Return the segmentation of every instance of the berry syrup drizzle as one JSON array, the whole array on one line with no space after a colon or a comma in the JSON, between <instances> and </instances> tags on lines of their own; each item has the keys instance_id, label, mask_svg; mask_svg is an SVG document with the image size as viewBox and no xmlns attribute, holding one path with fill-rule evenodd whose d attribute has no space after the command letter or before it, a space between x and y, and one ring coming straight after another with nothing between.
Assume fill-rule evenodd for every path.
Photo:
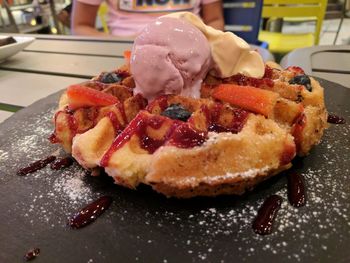
<instances>
[{"instance_id":1,"label":"berry syrup drizzle","mask_svg":"<svg viewBox=\"0 0 350 263\"><path fill-rule=\"evenodd\" d=\"M345 124L346 122L346 120L342 117L332 114L329 114L327 120L328 123L337 124Z\"/></svg>"},{"instance_id":2,"label":"berry syrup drizzle","mask_svg":"<svg viewBox=\"0 0 350 263\"><path fill-rule=\"evenodd\" d=\"M273 76L273 70L270 66L265 66L265 70L264 75L262 78L255 78L246 76L241 74L237 74L223 80L225 84L226 83L232 83L232 82L242 86L265 87L263 86L270 87L270 88L274 86L274 81L272 80Z\"/></svg>"},{"instance_id":3,"label":"berry syrup drizzle","mask_svg":"<svg viewBox=\"0 0 350 263\"><path fill-rule=\"evenodd\" d=\"M58 170L71 166L73 163L73 159L70 157L66 157L62 158L57 158L50 164L50 168L54 170Z\"/></svg>"},{"instance_id":4,"label":"berry syrup drizzle","mask_svg":"<svg viewBox=\"0 0 350 263\"><path fill-rule=\"evenodd\" d=\"M79 211L68 220L68 225L76 229L82 228L96 220L106 209L108 209L112 202L112 198L108 196L103 196L91 203L86 206Z\"/></svg>"},{"instance_id":5,"label":"berry syrup drizzle","mask_svg":"<svg viewBox=\"0 0 350 263\"><path fill-rule=\"evenodd\" d=\"M205 132L199 132L190 127L187 123L186 123L176 127L172 133L170 138L169 140L169 144L175 146L179 148L192 148L196 146L199 146L203 144L207 138L207 133Z\"/></svg>"},{"instance_id":6,"label":"berry syrup drizzle","mask_svg":"<svg viewBox=\"0 0 350 263\"><path fill-rule=\"evenodd\" d=\"M38 248L32 248L34 249L30 249L24 256L24 260L27 261L31 261L35 259L35 258L39 256L40 252L40 249Z\"/></svg>"},{"instance_id":7,"label":"berry syrup drizzle","mask_svg":"<svg viewBox=\"0 0 350 263\"><path fill-rule=\"evenodd\" d=\"M280 196L276 195L272 195L267 198L259 209L256 217L253 222L252 227L255 233L262 235L264 235L271 234L272 230L272 227L278 211L281 207L282 199Z\"/></svg>"},{"instance_id":8,"label":"berry syrup drizzle","mask_svg":"<svg viewBox=\"0 0 350 263\"><path fill-rule=\"evenodd\" d=\"M224 105L220 103L216 103L214 107L209 110L206 106L204 109L206 115L208 131L211 132L218 132L216 133L229 132L235 134L241 131L244 125L249 114L250 113L242 109L237 109L239 108L232 109L233 114L233 118L231 122L228 126L224 126L218 122L220 122L220 120L219 120L222 110L223 112Z\"/></svg>"},{"instance_id":9,"label":"berry syrup drizzle","mask_svg":"<svg viewBox=\"0 0 350 263\"><path fill-rule=\"evenodd\" d=\"M24 176L28 174L33 173L43 168L50 163L52 163L56 158L56 156L49 156L45 158L34 162L23 168L22 168L17 171L17 175L22 176Z\"/></svg>"},{"instance_id":10,"label":"berry syrup drizzle","mask_svg":"<svg viewBox=\"0 0 350 263\"><path fill-rule=\"evenodd\" d=\"M127 120L123 104L122 103L118 103L114 105L110 105L111 107L110 111L105 112L102 117L101 114L100 107L94 107L89 109L85 108L79 108L75 110L71 110L68 106L63 110L59 111L55 114L55 124L58 125L57 118L65 118L63 122L68 124L67 125L70 136L71 141L75 135L83 133L92 128L96 126L98 121L103 117L108 117L110 120L114 128L116 134L118 134L122 131L125 126ZM55 132L48 138L52 144L61 142L57 135L57 127L55 127ZM88 125L81 125L78 120L79 120L79 111L81 111L87 119ZM117 118L119 114L120 118Z\"/></svg>"},{"instance_id":11,"label":"berry syrup drizzle","mask_svg":"<svg viewBox=\"0 0 350 263\"><path fill-rule=\"evenodd\" d=\"M304 184L302 176L300 174L293 172L294 173L290 173L287 175L288 183L288 199L291 205L295 207L301 207L305 205L306 201L305 187Z\"/></svg>"}]
</instances>

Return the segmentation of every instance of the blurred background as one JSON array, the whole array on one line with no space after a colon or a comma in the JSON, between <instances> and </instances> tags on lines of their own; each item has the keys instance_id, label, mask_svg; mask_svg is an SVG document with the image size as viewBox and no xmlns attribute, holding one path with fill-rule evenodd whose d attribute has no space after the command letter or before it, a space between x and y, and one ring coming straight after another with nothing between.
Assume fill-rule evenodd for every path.
<instances>
[{"instance_id":1,"label":"blurred background","mask_svg":"<svg viewBox=\"0 0 350 263\"><path fill-rule=\"evenodd\" d=\"M350 0L325 0L315 1L311 0L301 1L296 0L292 1L252 0L223 0L223 6L225 22L225 30L231 31L242 37L248 42L268 49L278 57L295 49L317 45L345 45L350 44ZM71 11L63 9L72 3L68 0L0 0L0 33L49 34L70 35L69 20L66 15ZM100 7L96 21L96 29L107 32L108 8L104 3Z\"/></svg>"}]
</instances>

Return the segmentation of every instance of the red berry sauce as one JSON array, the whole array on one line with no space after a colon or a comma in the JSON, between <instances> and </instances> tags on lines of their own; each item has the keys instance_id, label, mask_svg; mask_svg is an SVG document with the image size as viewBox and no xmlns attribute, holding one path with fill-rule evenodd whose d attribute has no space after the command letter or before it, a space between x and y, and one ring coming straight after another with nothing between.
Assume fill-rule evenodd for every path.
<instances>
[{"instance_id":1,"label":"red berry sauce","mask_svg":"<svg viewBox=\"0 0 350 263\"><path fill-rule=\"evenodd\" d=\"M304 127L305 129L307 118L306 120L306 115L303 113L301 113L297 118L295 122L292 127L291 133L294 138L294 141L296 145L297 151L301 150L300 149L301 144L303 136L302 134Z\"/></svg>"},{"instance_id":2,"label":"red berry sauce","mask_svg":"<svg viewBox=\"0 0 350 263\"><path fill-rule=\"evenodd\" d=\"M40 251L40 249L38 248L32 248L34 249L30 249L24 256L24 260L27 261L29 261L34 260L38 255L39 257Z\"/></svg>"},{"instance_id":3,"label":"red berry sauce","mask_svg":"<svg viewBox=\"0 0 350 263\"><path fill-rule=\"evenodd\" d=\"M263 78L272 79L273 75L273 71L274 69L266 65L265 68L265 70Z\"/></svg>"},{"instance_id":4,"label":"red berry sauce","mask_svg":"<svg viewBox=\"0 0 350 263\"><path fill-rule=\"evenodd\" d=\"M294 73L296 74L294 75L304 75L305 73L303 69L297 66L291 66L286 69L286 70L290 71Z\"/></svg>"},{"instance_id":5,"label":"red berry sauce","mask_svg":"<svg viewBox=\"0 0 350 263\"><path fill-rule=\"evenodd\" d=\"M45 158L34 162L25 167L20 169L17 171L17 175L24 176L30 173L33 173L43 168L47 165L52 162L56 159L56 156L49 156Z\"/></svg>"},{"instance_id":6,"label":"red berry sauce","mask_svg":"<svg viewBox=\"0 0 350 263\"><path fill-rule=\"evenodd\" d=\"M305 205L306 201L305 188L302 176L300 174L296 173L289 173L288 176L288 198L291 205L295 207L300 207Z\"/></svg>"},{"instance_id":7,"label":"red berry sauce","mask_svg":"<svg viewBox=\"0 0 350 263\"><path fill-rule=\"evenodd\" d=\"M337 124L345 124L346 122L347 121L343 118L336 115L330 114L329 113L327 120L328 123Z\"/></svg>"},{"instance_id":8,"label":"red berry sauce","mask_svg":"<svg viewBox=\"0 0 350 263\"><path fill-rule=\"evenodd\" d=\"M141 111L129 124L115 139L112 145L107 151L103 157L101 161L101 166L106 167L109 160L114 152L116 151L129 141L133 135L137 135L140 138L141 144L140 146L151 153L152 153L164 143L163 139L162 141L155 140L151 138L146 134L146 130L147 126L149 126L154 129L159 129L167 118L162 116L150 116L146 111Z\"/></svg>"},{"instance_id":9,"label":"red berry sauce","mask_svg":"<svg viewBox=\"0 0 350 263\"><path fill-rule=\"evenodd\" d=\"M255 233L262 235L266 235L271 233L272 231L272 227L278 211L279 210L282 203L282 199L280 196L276 195L272 195L266 199L258 211L258 213L255 219L254 220L252 227Z\"/></svg>"},{"instance_id":10,"label":"red berry sauce","mask_svg":"<svg viewBox=\"0 0 350 263\"><path fill-rule=\"evenodd\" d=\"M199 146L204 143L204 142L207 138L207 133L203 132L199 132L190 127L188 123L183 123L174 129L169 139L169 144L180 148L192 148L196 146Z\"/></svg>"},{"instance_id":11,"label":"red berry sauce","mask_svg":"<svg viewBox=\"0 0 350 263\"><path fill-rule=\"evenodd\" d=\"M50 164L50 168L54 170L58 170L71 166L73 163L73 159L70 157L67 157L63 158L57 158Z\"/></svg>"},{"instance_id":12,"label":"red berry sauce","mask_svg":"<svg viewBox=\"0 0 350 263\"><path fill-rule=\"evenodd\" d=\"M161 112L163 111L169 106L168 101L168 97L167 95L163 95L161 96L160 96L151 102L146 108L146 110L152 113L154 113L155 108L158 106Z\"/></svg>"},{"instance_id":13,"label":"red berry sauce","mask_svg":"<svg viewBox=\"0 0 350 263\"><path fill-rule=\"evenodd\" d=\"M89 204L79 211L68 220L68 225L76 229L81 228L91 223L97 219L111 204L112 202L112 198L108 196L103 196L101 197L95 201Z\"/></svg>"}]
</instances>

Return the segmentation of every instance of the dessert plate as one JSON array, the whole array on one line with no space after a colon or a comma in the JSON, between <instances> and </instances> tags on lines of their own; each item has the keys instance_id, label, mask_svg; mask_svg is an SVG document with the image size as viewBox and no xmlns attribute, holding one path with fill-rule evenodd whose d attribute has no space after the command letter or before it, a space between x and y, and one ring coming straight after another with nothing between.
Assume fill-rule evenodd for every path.
<instances>
[{"instance_id":1,"label":"dessert plate","mask_svg":"<svg viewBox=\"0 0 350 263\"><path fill-rule=\"evenodd\" d=\"M0 49L0 63L22 50L35 40L35 39L36 38L32 37L15 36L13 37L16 41L17 42L12 44L1 46ZM0 38L5 38L9 36L7 36L0 36Z\"/></svg>"},{"instance_id":2,"label":"dessert plate","mask_svg":"<svg viewBox=\"0 0 350 263\"><path fill-rule=\"evenodd\" d=\"M350 169L349 165L350 139L350 105L348 101L350 90L331 82L320 80L326 92L326 104L329 112L345 118L347 124L333 125L326 131L321 144L315 147L309 156L295 161L292 169L304 177L307 193L306 205L298 209L289 204L287 196L287 180L284 173L263 183L253 191L241 197L229 196L210 198L196 198L188 200L167 199L144 186L137 191L130 190L114 185L111 178L107 176L97 177L87 176L77 164L56 172L47 167L27 176L16 176L17 170L36 160L46 157L57 150L60 146L50 144L47 139L53 130L52 118L60 93L49 96L18 112L0 125L0 234L2 242L0 262L19 262L30 248L40 248L41 252L35 262L230 262L315 262L350 262L350 253L348 246L350 239ZM258 209L266 198L274 193L284 198L271 235L261 236L254 233L251 226ZM67 218L92 201L105 194L111 196L114 200L111 206L92 224L80 229L73 229L67 226Z\"/></svg>"}]
</instances>

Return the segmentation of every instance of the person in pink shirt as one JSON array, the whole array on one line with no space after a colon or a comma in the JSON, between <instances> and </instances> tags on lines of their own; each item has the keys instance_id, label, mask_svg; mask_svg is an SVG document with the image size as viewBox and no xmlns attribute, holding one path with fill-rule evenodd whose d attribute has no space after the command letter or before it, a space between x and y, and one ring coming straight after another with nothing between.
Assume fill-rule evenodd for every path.
<instances>
[{"instance_id":1,"label":"person in pink shirt","mask_svg":"<svg viewBox=\"0 0 350 263\"><path fill-rule=\"evenodd\" d=\"M111 35L128 37L137 35L147 24L159 16L178 11L190 11L200 16L206 24L220 30L224 30L224 23L222 7L222 0L106 0L109 11L108 18L109 16L108 24ZM73 5L72 22L72 33L76 35L84 35L101 36L106 34L95 29L95 22L99 5L105 0L75 0Z\"/></svg>"}]
</instances>

